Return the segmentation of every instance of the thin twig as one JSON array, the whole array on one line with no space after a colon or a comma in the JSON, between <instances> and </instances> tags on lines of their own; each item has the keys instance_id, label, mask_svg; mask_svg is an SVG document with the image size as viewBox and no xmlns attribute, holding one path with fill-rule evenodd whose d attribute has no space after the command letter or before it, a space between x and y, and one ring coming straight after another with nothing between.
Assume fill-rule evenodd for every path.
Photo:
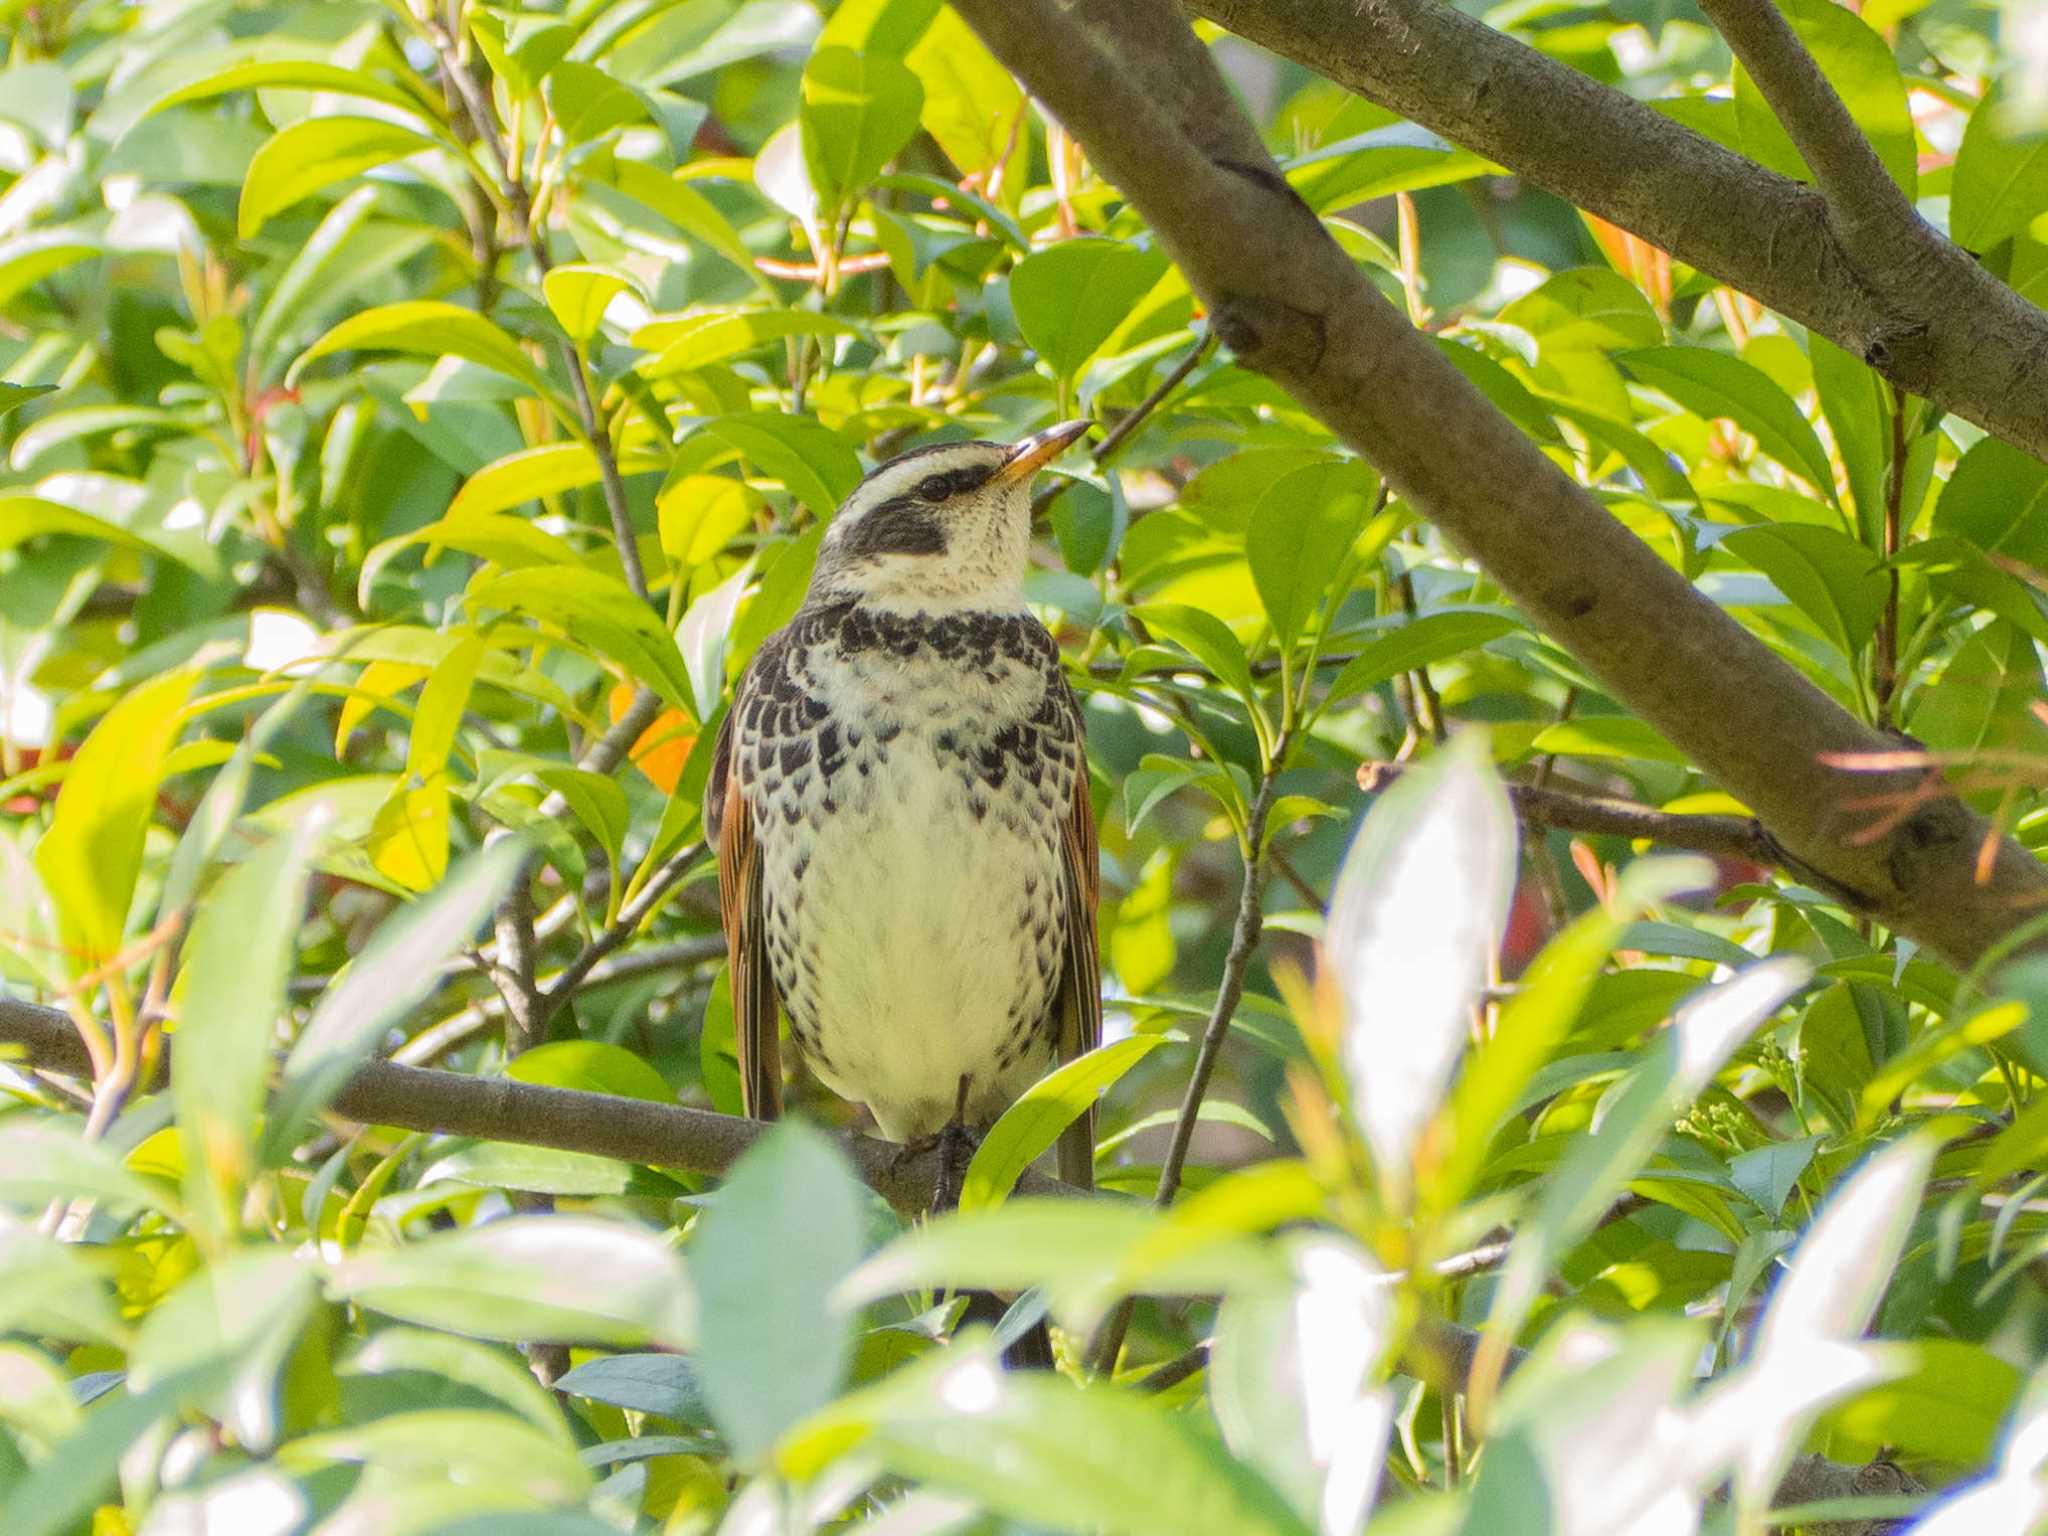
<instances>
[{"instance_id":1,"label":"thin twig","mask_svg":"<svg viewBox=\"0 0 2048 1536\"><path fill-rule=\"evenodd\" d=\"M1289 743L1283 735L1271 754L1247 819L1242 881L1232 935L1214 1005L1206 1022L1196 1058L1161 1169L1153 1203L1162 1209L1170 1205L1177 1193L1197 1121L1226 1038L1245 989L1250 963L1256 950L1263 925L1263 893L1268 864L1265 847L1265 831ZM1096 1334L1088 1352L1092 1369L1101 1374L1112 1369L1129 1324L1134 1302L1126 1297L1115 1307Z\"/></svg>"},{"instance_id":2,"label":"thin twig","mask_svg":"<svg viewBox=\"0 0 2048 1536\"><path fill-rule=\"evenodd\" d=\"M658 907L674 884L703 857L707 849L699 842L675 853L645 882L630 902L626 903L615 920L589 942L554 980L542 998L542 1021L544 1025L598 963L624 943Z\"/></svg>"},{"instance_id":3,"label":"thin twig","mask_svg":"<svg viewBox=\"0 0 2048 1536\"><path fill-rule=\"evenodd\" d=\"M1137 406L1120 418L1093 450L1092 460L1099 467L1105 466L1120 448L1166 399L1207 357L1215 347L1215 337L1212 331L1204 333L1198 343Z\"/></svg>"}]
</instances>

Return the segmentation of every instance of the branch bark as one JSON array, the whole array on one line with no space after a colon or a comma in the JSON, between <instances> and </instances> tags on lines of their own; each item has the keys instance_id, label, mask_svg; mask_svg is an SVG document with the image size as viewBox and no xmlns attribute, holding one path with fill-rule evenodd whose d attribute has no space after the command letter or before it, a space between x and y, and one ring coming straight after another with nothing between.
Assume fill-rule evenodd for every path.
<instances>
[{"instance_id":1,"label":"branch bark","mask_svg":"<svg viewBox=\"0 0 2048 1536\"><path fill-rule=\"evenodd\" d=\"M332 1112L356 1122L592 1153L696 1175L721 1176L771 1125L682 1106L371 1061L354 1073L332 1103ZM0 996L0 1043L22 1046L30 1067L90 1077L91 1064L68 1015L56 1010ZM908 1157L897 1144L848 1133L836 1138L861 1178L900 1211L917 1215L929 1210L934 1189L935 1157ZM1019 1194L1080 1196L1080 1191L1028 1168L1017 1186Z\"/></svg>"},{"instance_id":2,"label":"branch bark","mask_svg":"<svg viewBox=\"0 0 2048 1536\"><path fill-rule=\"evenodd\" d=\"M2011 840L1996 841L1986 881L1975 874L1987 827L1951 795L1924 805L1875 839L1840 804L1846 795L1908 788L1846 775L1826 758L1884 750L1886 739L1854 720L1625 529L1549 460L1383 299L1288 186L1173 0L957 0L960 13L1078 139L1173 254L1237 361L1274 379L1384 473L1397 490L1485 568L1541 629L1572 651L1621 700L1757 813L1787 850L1849 891L1893 929L1963 963L2048 900L2048 871ZM1553 101L1544 110L1569 123L1573 114Z\"/></svg>"},{"instance_id":3,"label":"branch bark","mask_svg":"<svg viewBox=\"0 0 2048 1536\"><path fill-rule=\"evenodd\" d=\"M2048 460L2048 391L2039 387L2048 345L2048 318L1913 215L1911 238L1888 259L1833 218L1821 192L1773 173L1624 95L1435 0L1188 0L1191 9L1476 153L1624 229L1820 333L1912 392ZM1755 0L1718 0L1709 13L1758 8Z\"/></svg>"}]
</instances>

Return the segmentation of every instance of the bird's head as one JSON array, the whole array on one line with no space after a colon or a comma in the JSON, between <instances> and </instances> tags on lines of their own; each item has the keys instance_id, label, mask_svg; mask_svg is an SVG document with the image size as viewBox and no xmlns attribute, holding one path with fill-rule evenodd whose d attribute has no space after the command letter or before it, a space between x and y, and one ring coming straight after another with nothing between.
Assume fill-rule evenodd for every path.
<instances>
[{"instance_id":1,"label":"bird's head","mask_svg":"<svg viewBox=\"0 0 2048 1536\"><path fill-rule=\"evenodd\" d=\"M902 612L927 612L1017 605L1030 537L1032 480L1037 472L1088 431L1089 422L1071 420L1012 445L983 441L955 442L913 450L876 467L843 503L824 536L810 588L812 602L856 600Z\"/></svg>"}]
</instances>

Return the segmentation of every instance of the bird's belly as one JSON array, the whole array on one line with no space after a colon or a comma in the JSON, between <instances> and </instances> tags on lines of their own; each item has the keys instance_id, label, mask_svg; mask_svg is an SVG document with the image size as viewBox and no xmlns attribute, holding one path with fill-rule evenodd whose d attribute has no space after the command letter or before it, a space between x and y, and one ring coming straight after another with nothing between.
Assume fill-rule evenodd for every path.
<instances>
[{"instance_id":1,"label":"bird's belly","mask_svg":"<svg viewBox=\"0 0 2048 1536\"><path fill-rule=\"evenodd\" d=\"M764 902L771 963L801 1052L828 1088L869 1106L885 1134L903 1140L933 1132L952 1118L965 1077L968 1119L986 1122L1044 1070L1053 1052L1046 1017L1061 963L1065 918L1057 826L1043 814L1037 792L1005 794L969 780L907 732L883 757L832 777L830 811L811 804L797 824L773 813L763 818Z\"/></svg>"}]
</instances>

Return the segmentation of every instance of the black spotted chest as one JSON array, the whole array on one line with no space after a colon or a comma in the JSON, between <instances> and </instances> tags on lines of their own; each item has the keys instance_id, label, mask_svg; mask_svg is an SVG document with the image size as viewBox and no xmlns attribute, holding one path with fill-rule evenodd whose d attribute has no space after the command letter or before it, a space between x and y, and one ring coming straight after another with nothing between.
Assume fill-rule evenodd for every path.
<instances>
[{"instance_id":1,"label":"black spotted chest","mask_svg":"<svg viewBox=\"0 0 2048 1536\"><path fill-rule=\"evenodd\" d=\"M1012 1095L1036 1076L1052 1055L1048 1020L1066 941L1063 828L1081 758L1078 724L1051 636L1025 614L975 613L918 619L851 606L798 616L774 665L754 680L736 723L734 766L752 808L763 860L764 918L771 966L801 1049L831 1088L871 1105L885 1126L927 1119L927 1101L948 1109L961 1076Z\"/></svg>"}]
</instances>

